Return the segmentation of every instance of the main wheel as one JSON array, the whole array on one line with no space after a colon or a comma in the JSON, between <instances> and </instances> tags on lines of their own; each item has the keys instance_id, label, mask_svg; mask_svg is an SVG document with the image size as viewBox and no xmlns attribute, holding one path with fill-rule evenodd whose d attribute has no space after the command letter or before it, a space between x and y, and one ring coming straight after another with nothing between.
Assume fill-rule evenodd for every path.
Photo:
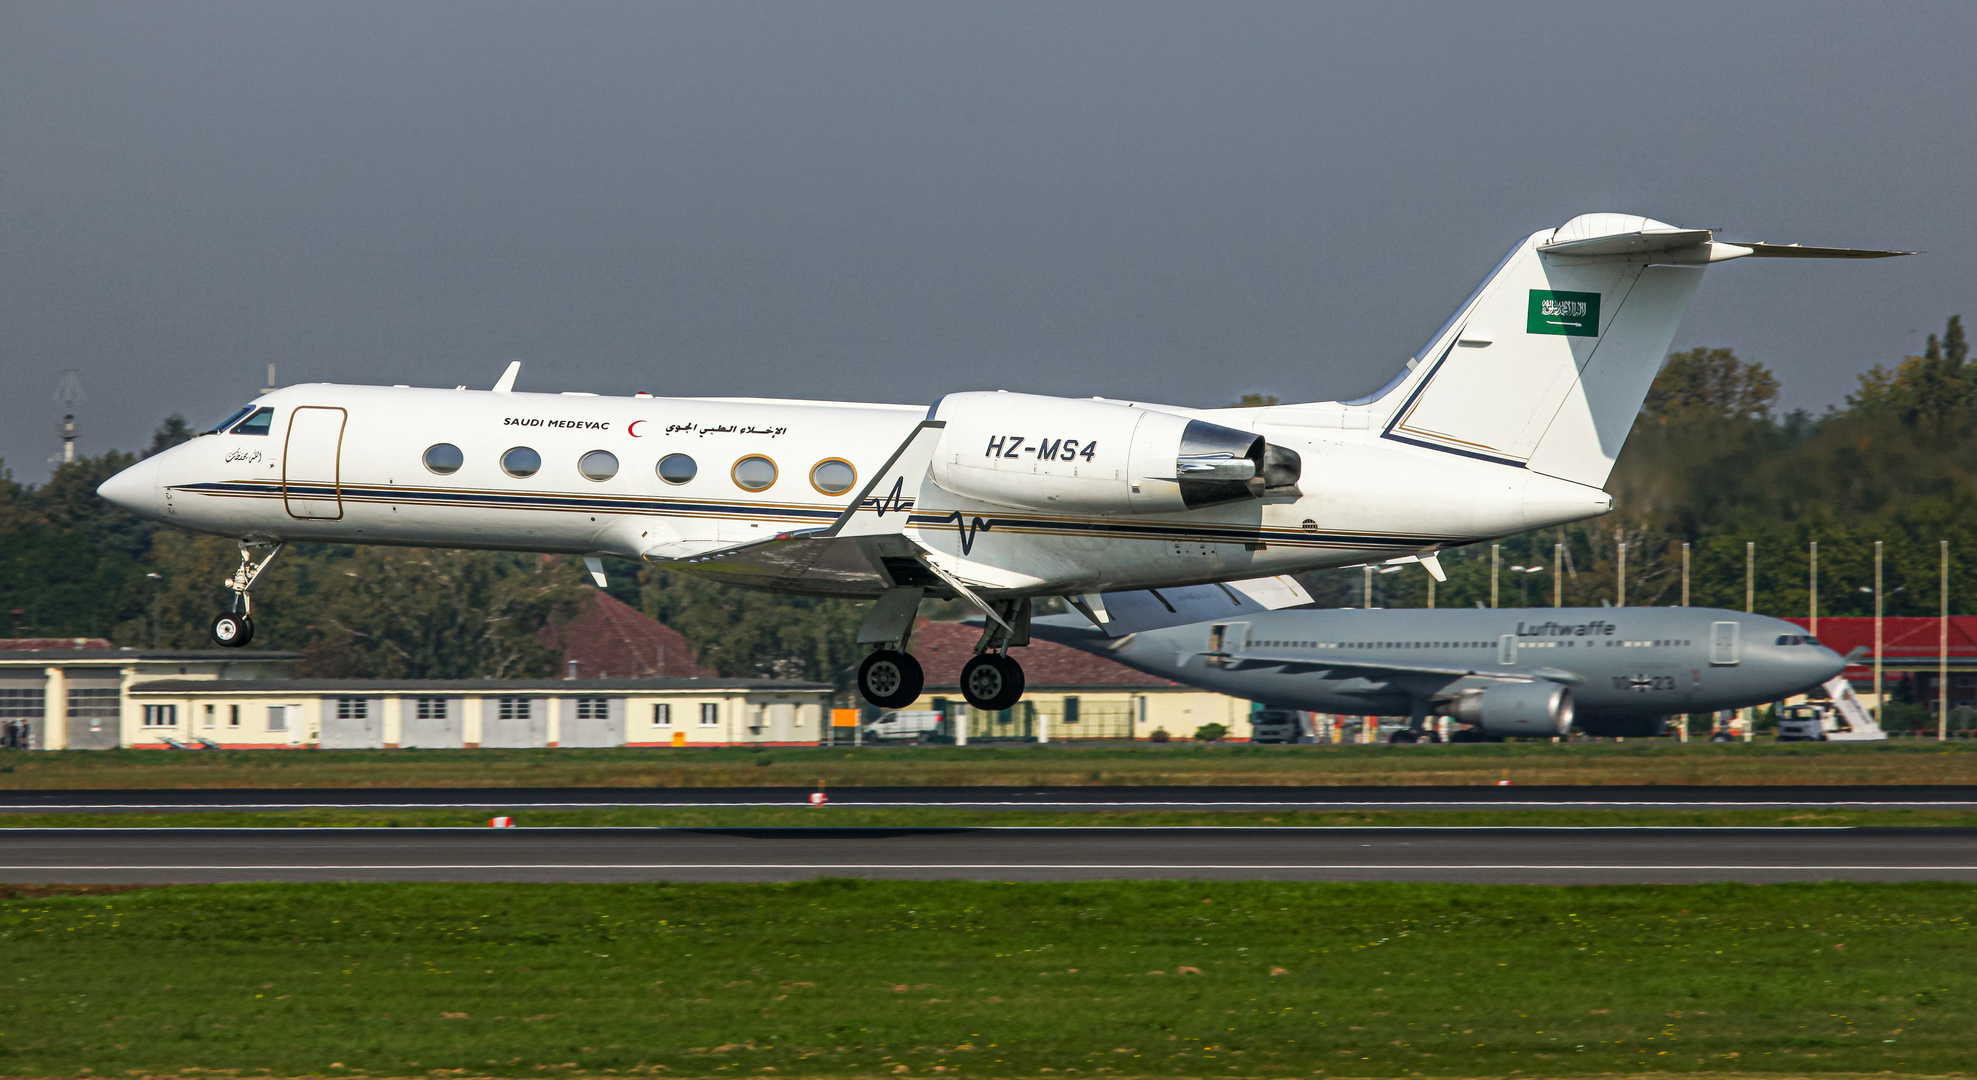
<instances>
[{"instance_id":1,"label":"main wheel","mask_svg":"<svg viewBox=\"0 0 1977 1080\"><path fill-rule=\"evenodd\" d=\"M870 703L881 708L898 709L911 703L919 696L924 684L924 673L918 661L909 654L894 650L879 650L871 653L860 664L857 674L857 683L860 694Z\"/></svg>"},{"instance_id":2,"label":"main wheel","mask_svg":"<svg viewBox=\"0 0 1977 1080\"><path fill-rule=\"evenodd\" d=\"M964 665L960 677L962 694L969 704L984 711L995 712L1010 708L1022 698L1026 683L1021 667L1017 662L1002 654L984 653L975 656Z\"/></svg>"},{"instance_id":3,"label":"main wheel","mask_svg":"<svg viewBox=\"0 0 1977 1080\"><path fill-rule=\"evenodd\" d=\"M1421 740L1423 733L1410 728L1396 729L1391 733L1388 740L1390 744L1414 744Z\"/></svg>"},{"instance_id":4,"label":"main wheel","mask_svg":"<svg viewBox=\"0 0 1977 1080\"><path fill-rule=\"evenodd\" d=\"M216 617L211 626L211 634L216 643L224 647L244 647L252 640L254 633L253 622L249 616L237 613L227 612Z\"/></svg>"}]
</instances>

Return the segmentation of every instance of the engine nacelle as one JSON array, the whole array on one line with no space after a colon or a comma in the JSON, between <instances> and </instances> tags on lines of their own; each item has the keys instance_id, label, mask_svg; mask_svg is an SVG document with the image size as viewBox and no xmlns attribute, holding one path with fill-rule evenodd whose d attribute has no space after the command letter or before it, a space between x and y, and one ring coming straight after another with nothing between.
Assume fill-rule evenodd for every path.
<instances>
[{"instance_id":1,"label":"engine nacelle","mask_svg":"<svg viewBox=\"0 0 1977 1080\"><path fill-rule=\"evenodd\" d=\"M1573 722L1574 707L1569 688L1546 681L1492 683L1488 687L1464 689L1438 711L1460 722L1474 724L1487 735L1552 737L1565 735Z\"/></svg>"},{"instance_id":2,"label":"engine nacelle","mask_svg":"<svg viewBox=\"0 0 1977 1080\"><path fill-rule=\"evenodd\" d=\"M1016 508L1101 513L1160 513L1259 499L1275 490L1293 494L1301 466L1296 452L1270 445L1259 435L1183 416L1094 399L1083 400L1001 392L952 393L941 400L933 417L947 423L931 469L935 483L953 494Z\"/></svg>"}]
</instances>

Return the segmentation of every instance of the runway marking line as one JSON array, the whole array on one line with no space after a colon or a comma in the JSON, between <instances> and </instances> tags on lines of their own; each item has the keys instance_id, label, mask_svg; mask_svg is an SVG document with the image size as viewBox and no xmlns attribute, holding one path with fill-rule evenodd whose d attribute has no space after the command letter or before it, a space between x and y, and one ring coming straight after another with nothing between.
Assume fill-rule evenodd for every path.
<instances>
[{"instance_id":1,"label":"runway marking line","mask_svg":"<svg viewBox=\"0 0 1977 1080\"><path fill-rule=\"evenodd\" d=\"M809 864L572 864L524 863L520 864L266 864L244 865L67 865L0 867L0 871L211 871L426 870L1567 870L1590 871L1851 871L1977 872L1977 866L1947 865L1914 866L1904 865L1549 864L996 864L865 863Z\"/></svg>"},{"instance_id":2,"label":"runway marking line","mask_svg":"<svg viewBox=\"0 0 1977 1080\"><path fill-rule=\"evenodd\" d=\"M1241 802L879 802L839 801L837 808L1066 809L1323 809L1436 808L1517 809L1631 807L1664 808L1962 808L1977 807L1977 800L1940 801L1936 800L1706 801L1668 800L1581 800L1563 801L1408 800L1400 801ZM523 809L688 809L808 807L806 802L483 802L357 803L295 803L38 804L0 803L0 812L78 812L114 810L249 811L356 809L385 810L514 808Z\"/></svg>"}]
</instances>

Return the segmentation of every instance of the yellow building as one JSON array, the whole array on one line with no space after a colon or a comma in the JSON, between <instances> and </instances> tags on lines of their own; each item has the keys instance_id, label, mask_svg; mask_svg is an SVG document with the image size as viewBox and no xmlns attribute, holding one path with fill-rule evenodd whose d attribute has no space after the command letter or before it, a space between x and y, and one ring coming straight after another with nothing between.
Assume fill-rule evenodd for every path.
<instances>
[{"instance_id":1,"label":"yellow building","mask_svg":"<svg viewBox=\"0 0 1977 1080\"><path fill-rule=\"evenodd\" d=\"M546 680L346 680L342 679L168 680L141 683L128 690L137 727L127 732L125 745L142 749L176 745L233 748L315 747L325 749L417 748L810 745L820 741L832 688L827 684L763 679L657 678Z\"/></svg>"}]
</instances>

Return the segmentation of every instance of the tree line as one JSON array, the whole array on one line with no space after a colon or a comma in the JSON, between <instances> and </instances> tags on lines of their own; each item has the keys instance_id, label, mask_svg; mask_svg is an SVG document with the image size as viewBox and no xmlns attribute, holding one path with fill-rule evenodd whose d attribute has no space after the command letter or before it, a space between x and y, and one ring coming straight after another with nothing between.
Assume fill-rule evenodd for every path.
<instances>
[{"instance_id":1,"label":"tree line","mask_svg":"<svg viewBox=\"0 0 1977 1080\"><path fill-rule=\"evenodd\" d=\"M1653 384L1609 485L1619 507L1603 518L1500 540L1499 604L1550 604L1556 575L1566 605L1615 601L1621 543L1626 545L1626 604L1663 605L1680 601L1682 543L1690 544L1690 603L1738 609L1745 605L1745 543L1756 543L1755 609L1778 616L1808 610L1807 547L1819 542L1822 615L1871 614L1872 542L1883 540L1886 612L1927 616L1937 611L1938 542L1951 542L1952 608L1963 610L1960 569L1977 551L1977 378L1960 318L1952 317L1921 354L1861 372L1855 392L1821 415L1777 411L1779 380L1762 365L1741 360L1730 350L1700 348L1670 356ZM365 677L546 677L556 674L557 654L536 637L540 626L573 618L588 605L588 579L573 559L522 554L330 545L290 545L256 585L256 647L302 651L305 675ZM208 648L207 625L228 598L221 583L236 561L232 541L184 533L125 513L95 496L97 485L134 461L192 437L184 418L172 416L141 453L111 452L61 465L44 485L20 485L0 462L0 615L10 636L105 637L128 647ZM702 665L723 674L836 681L858 658L855 635L863 604L750 591L630 563L610 564L610 592L686 635ZM1437 606L1469 606L1490 601L1490 544L1444 552L1449 579L1435 589ZM1429 579L1417 566L1375 575L1373 603L1386 607L1425 606ZM1307 583L1322 604L1363 604L1362 570L1308 574ZM1240 405L1274 404L1266 395L1246 395Z\"/></svg>"}]
</instances>

